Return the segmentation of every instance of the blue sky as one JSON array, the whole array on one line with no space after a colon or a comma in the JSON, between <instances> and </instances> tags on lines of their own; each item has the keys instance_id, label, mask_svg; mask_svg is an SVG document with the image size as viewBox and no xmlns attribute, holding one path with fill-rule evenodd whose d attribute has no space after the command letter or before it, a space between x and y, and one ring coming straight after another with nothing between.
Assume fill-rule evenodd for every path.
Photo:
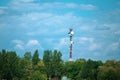
<instances>
[{"instance_id":1,"label":"blue sky","mask_svg":"<svg viewBox=\"0 0 120 80\"><path fill-rule=\"evenodd\" d=\"M110 59L120 60L120 0L0 0L0 50L4 49L8 50L12 50L16 51L19 56L23 56L23 54L27 51L31 51L33 55L34 49L38 49L40 54L40 58L42 58L44 49L45 50L52 50L56 49L62 52L62 57L65 61L69 59L69 37L67 33L69 32L69 28L72 27L74 31L73 42L74 40L73 51L73 59L75 60L79 58L91 59L96 60L100 60L104 61Z\"/></svg>"}]
</instances>

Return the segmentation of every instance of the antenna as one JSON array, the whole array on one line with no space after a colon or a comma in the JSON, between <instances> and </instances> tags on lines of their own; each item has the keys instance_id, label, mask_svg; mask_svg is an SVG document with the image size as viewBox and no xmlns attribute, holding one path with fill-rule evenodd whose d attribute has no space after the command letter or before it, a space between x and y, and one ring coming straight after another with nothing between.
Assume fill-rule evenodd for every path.
<instances>
[{"instance_id":1,"label":"antenna","mask_svg":"<svg viewBox=\"0 0 120 80\"><path fill-rule=\"evenodd\" d=\"M73 42L72 37L74 33L72 28L70 28L69 30L69 34L68 32L70 39L70 52L69 61L73 61L72 58L72 48Z\"/></svg>"}]
</instances>

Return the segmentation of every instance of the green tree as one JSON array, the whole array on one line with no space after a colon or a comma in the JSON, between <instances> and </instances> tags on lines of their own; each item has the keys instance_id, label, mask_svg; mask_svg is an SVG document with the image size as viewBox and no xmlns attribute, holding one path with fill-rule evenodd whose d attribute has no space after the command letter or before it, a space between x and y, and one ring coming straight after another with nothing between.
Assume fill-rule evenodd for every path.
<instances>
[{"instance_id":1,"label":"green tree","mask_svg":"<svg viewBox=\"0 0 120 80\"><path fill-rule=\"evenodd\" d=\"M20 74L20 78L18 79L23 80L30 80L32 77L33 71L32 62L24 58L23 58L19 60L19 66Z\"/></svg>"},{"instance_id":2,"label":"green tree","mask_svg":"<svg viewBox=\"0 0 120 80\"><path fill-rule=\"evenodd\" d=\"M0 71L1 79L12 80L15 78L13 77L19 77L19 73L18 64L19 59L17 55L16 56L16 52L11 51L7 52L4 50L3 49L0 55L0 62L1 60L0 67L1 65Z\"/></svg>"},{"instance_id":3,"label":"green tree","mask_svg":"<svg viewBox=\"0 0 120 80\"><path fill-rule=\"evenodd\" d=\"M107 62L102 66L99 67L98 80L120 80L120 61L111 60L107 60L109 61L105 61Z\"/></svg>"},{"instance_id":4,"label":"green tree","mask_svg":"<svg viewBox=\"0 0 120 80\"><path fill-rule=\"evenodd\" d=\"M42 60L38 60L40 61L36 64L38 65L33 65L33 71L32 76L32 80L46 80L47 78L45 71L45 66Z\"/></svg>"},{"instance_id":5,"label":"green tree","mask_svg":"<svg viewBox=\"0 0 120 80\"><path fill-rule=\"evenodd\" d=\"M30 80L46 80L46 75L41 73L38 71L34 71L32 75L32 79Z\"/></svg>"},{"instance_id":6,"label":"green tree","mask_svg":"<svg viewBox=\"0 0 120 80\"><path fill-rule=\"evenodd\" d=\"M74 73L76 70L74 63L74 61L69 61L65 63L66 67L65 66L66 70L67 74L66 72L67 77L71 79L72 80L74 80Z\"/></svg>"},{"instance_id":7,"label":"green tree","mask_svg":"<svg viewBox=\"0 0 120 80\"><path fill-rule=\"evenodd\" d=\"M24 54L24 58L30 61L32 57L31 54L31 52L27 52Z\"/></svg>"},{"instance_id":8,"label":"green tree","mask_svg":"<svg viewBox=\"0 0 120 80\"><path fill-rule=\"evenodd\" d=\"M84 59L77 59L75 62L76 71L74 77L75 75L75 80L77 80L81 79L81 73L80 75L81 71L81 70L83 66L86 62L86 60Z\"/></svg>"},{"instance_id":9,"label":"green tree","mask_svg":"<svg viewBox=\"0 0 120 80\"><path fill-rule=\"evenodd\" d=\"M46 74L45 64L44 64L43 60L41 60L38 62L38 66L39 70L42 74Z\"/></svg>"},{"instance_id":10,"label":"green tree","mask_svg":"<svg viewBox=\"0 0 120 80\"><path fill-rule=\"evenodd\" d=\"M7 70L6 68L7 66L7 54L6 50L3 49L0 53L0 76L1 80L5 78Z\"/></svg>"},{"instance_id":11,"label":"green tree","mask_svg":"<svg viewBox=\"0 0 120 80\"><path fill-rule=\"evenodd\" d=\"M81 78L89 80L97 80L98 68L100 66L100 62L98 61L94 61L89 59L83 66L81 70L81 74L80 72L81 76Z\"/></svg>"},{"instance_id":12,"label":"green tree","mask_svg":"<svg viewBox=\"0 0 120 80\"><path fill-rule=\"evenodd\" d=\"M59 52L56 50L54 50L52 60L53 74L54 72L53 77L54 75L56 80L60 80L62 72L62 58L61 60L62 55L60 51Z\"/></svg>"},{"instance_id":13,"label":"green tree","mask_svg":"<svg viewBox=\"0 0 120 80\"><path fill-rule=\"evenodd\" d=\"M52 64L52 51L46 50L45 49L43 57L43 61L45 65L47 77L47 80L49 80L51 77L53 72L52 69L53 71Z\"/></svg>"},{"instance_id":14,"label":"green tree","mask_svg":"<svg viewBox=\"0 0 120 80\"><path fill-rule=\"evenodd\" d=\"M80 74L79 74L83 65L86 61L85 59L78 59L75 61L69 61L65 62L63 69L66 76L72 80L79 80L81 78Z\"/></svg>"},{"instance_id":15,"label":"green tree","mask_svg":"<svg viewBox=\"0 0 120 80\"><path fill-rule=\"evenodd\" d=\"M33 65L37 65L37 64L39 60L39 55L38 50L35 50L34 55L33 53L32 61Z\"/></svg>"}]
</instances>

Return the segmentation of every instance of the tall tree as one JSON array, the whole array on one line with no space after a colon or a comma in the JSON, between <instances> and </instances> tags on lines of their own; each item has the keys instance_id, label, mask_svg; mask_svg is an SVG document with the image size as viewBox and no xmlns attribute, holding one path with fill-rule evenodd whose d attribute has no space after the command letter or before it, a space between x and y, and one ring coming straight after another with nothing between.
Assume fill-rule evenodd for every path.
<instances>
[{"instance_id":1,"label":"tall tree","mask_svg":"<svg viewBox=\"0 0 120 80\"><path fill-rule=\"evenodd\" d=\"M39 55L38 50L35 50L34 55L33 53L32 61L33 65L37 65L37 64L39 60Z\"/></svg>"},{"instance_id":2,"label":"tall tree","mask_svg":"<svg viewBox=\"0 0 120 80\"><path fill-rule=\"evenodd\" d=\"M56 77L55 78L56 80L60 80L61 75L62 71L62 58L61 60L62 55L60 51L59 52L56 50L54 50L52 59L52 63L53 71L54 75L52 75Z\"/></svg>"},{"instance_id":3,"label":"tall tree","mask_svg":"<svg viewBox=\"0 0 120 80\"><path fill-rule=\"evenodd\" d=\"M54 50L54 52L47 50L45 51L44 52L43 61L45 65L46 69L46 73L47 73L48 80L52 77L53 78L55 78L55 80L59 80L59 77L61 77L62 69L62 61L61 56L62 56L61 52L59 52L56 50Z\"/></svg>"},{"instance_id":4,"label":"tall tree","mask_svg":"<svg viewBox=\"0 0 120 80\"><path fill-rule=\"evenodd\" d=\"M85 59L77 59L74 64L75 64L76 71L74 72L74 76L72 76L76 79L74 80L79 80L81 78L80 73L83 66L86 61Z\"/></svg>"},{"instance_id":5,"label":"tall tree","mask_svg":"<svg viewBox=\"0 0 120 80\"><path fill-rule=\"evenodd\" d=\"M43 60L40 60L38 63L38 67L41 73L46 74L45 64L44 64Z\"/></svg>"},{"instance_id":6,"label":"tall tree","mask_svg":"<svg viewBox=\"0 0 120 80\"><path fill-rule=\"evenodd\" d=\"M22 80L30 80L32 77L33 69L32 62L24 58L23 58L19 60L19 65L20 75L19 73L20 77L19 79Z\"/></svg>"},{"instance_id":7,"label":"tall tree","mask_svg":"<svg viewBox=\"0 0 120 80\"><path fill-rule=\"evenodd\" d=\"M65 68L67 77L71 79L72 80L74 80L74 75L75 77L74 72L76 72L76 68L74 64L74 61L67 61L65 64Z\"/></svg>"},{"instance_id":8,"label":"tall tree","mask_svg":"<svg viewBox=\"0 0 120 80\"><path fill-rule=\"evenodd\" d=\"M0 61L1 61L0 67L1 66L0 73L1 73L1 77L2 79L6 79L6 80L13 80L14 77L19 77L18 61L19 59L18 59L18 56L16 55L16 52L12 52L12 51L6 52L5 50L2 50L1 57L0 57ZM2 65L1 65L2 64Z\"/></svg>"},{"instance_id":9,"label":"tall tree","mask_svg":"<svg viewBox=\"0 0 120 80\"><path fill-rule=\"evenodd\" d=\"M45 49L43 57L43 61L45 65L46 68L47 80L51 80L50 79L53 73L52 70L53 70L52 65L52 51L46 50Z\"/></svg>"},{"instance_id":10,"label":"tall tree","mask_svg":"<svg viewBox=\"0 0 120 80\"><path fill-rule=\"evenodd\" d=\"M83 66L81 70L81 78L89 80L97 80L98 68L100 66L100 62L98 61L94 61L89 59Z\"/></svg>"},{"instance_id":11,"label":"tall tree","mask_svg":"<svg viewBox=\"0 0 120 80\"><path fill-rule=\"evenodd\" d=\"M7 54L6 50L3 49L0 53L0 76L1 80L4 79L7 71L6 66L7 68Z\"/></svg>"},{"instance_id":12,"label":"tall tree","mask_svg":"<svg viewBox=\"0 0 120 80\"><path fill-rule=\"evenodd\" d=\"M24 54L24 58L30 61L32 57L31 54L31 52L27 52Z\"/></svg>"}]
</instances>

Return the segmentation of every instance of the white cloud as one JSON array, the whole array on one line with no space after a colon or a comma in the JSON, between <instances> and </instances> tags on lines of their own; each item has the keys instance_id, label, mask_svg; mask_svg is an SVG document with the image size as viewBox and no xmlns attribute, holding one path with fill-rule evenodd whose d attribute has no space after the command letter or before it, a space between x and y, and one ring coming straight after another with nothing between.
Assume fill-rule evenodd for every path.
<instances>
[{"instance_id":1,"label":"white cloud","mask_svg":"<svg viewBox=\"0 0 120 80\"><path fill-rule=\"evenodd\" d=\"M45 24L46 24L52 21L46 22L53 17L53 14L49 13L36 12L32 12L30 13L24 14L20 16L19 15L19 20L23 21L21 22L27 24L28 25L33 23L38 26L38 25L42 24L40 25ZM54 14L54 16L55 16L55 15ZM25 20L26 20L26 21L25 22ZM42 27L42 26L41 25L41 27Z\"/></svg>"},{"instance_id":2,"label":"white cloud","mask_svg":"<svg viewBox=\"0 0 120 80\"><path fill-rule=\"evenodd\" d=\"M6 13L4 9L6 8L4 7L0 7L0 14L5 14Z\"/></svg>"},{"instance_id":3,"label":"white cloud","mask_svg":"<svg viewBox=\"0 0 120 80\"><path fill-rule=\"evenodd\" d=\"M83 41L88 41L92 42L94 39L95 38L84 37L79 38Z\"/></svg>"},{"instance_id":4,"label":"white cloud","mask_svg":"<svg viewBox=\"0 0 120 80\"><path fill-rule=\"evenodd\" d=\"M43 45L42 47L38 40L32 39L28 41L25 46L26 48L27 49L31 51L34 51L35 49L44 50Z\"/></svg>"},{"instance_id":5,"label":"white cloud","mask_svg":"<svg viewBox=\"0 0 120 80\"><path fill-rule=\"evenodd\" d=\"M48 33L48 30L46 29L41 30L37 29L39 30L29 32L25 33L30 36L39 35Z\"/></svg>"},{"instance_id":6,"label":"white cloud","mask_svg":"<svg viewBox=\"0 0 120 80\"><path fill-rule=\"evenodd\" d=\"M97 23L97 27L96 25L95 30L109 30L113 27L110 27L114 25L110 24L100 24L98 25Z\"/></svg>"},{"instance_id":7,"label":"white cloud","mask_svg":"<svg viewBox=\"0 0 120 80\"><path fill-rule=\"evenodd\" d=\"M19 40L14 40L11 42L15 44L15 47L13 48L23 50L24 49L24 45L23 41Z\"/></svg>"},{"instance_id":8,"label":"white cloud","mask_svg":"<svg viewBox=\"0 0 120 80\"><path fill-rule=\"evenodd\" d=\"M23 45L24 44L23 41L19 40L15 39L17 40L12 40L12 42L18 44L22 44Z\"/></svg>"},{"instance_id":9,"label":"white cloud","mask_svg":"<svg viewBox=\"0 0 120 80\"><path fill-rule=\"evenodd\" d=\"M79 6L77 4L73 3L68 3L67 2L66 7L71 8L77 8Z\"/></svg>"},{"instance_id":10,"label":"white cloud","mask_svg":"<svg viewBox=\"0 0 120 80\"><path fill-rule=\"evenodd\" d=\"M27 46L32 46L39 45L39 41L37 40L29 40L27 44Z\"/></svg>"},{"instance_id":11,"label":"white cloud","mask_svg":"<svg viewBox=\"0 0 120 80\"><path fill-rule=\"evenodd\" d=\"M14 48L17 49L18 49L22 50L31 48L35 49L38 48L43 49L40 44L38 40L30 40L26 43L20 40L12 40L12 44L13 42L15 44Z\"/></svg>"},{"instance_id":12,"label":"white cloud","mask_svg":"<svg viewBox=\"0 0 120 80\"><path fill-rule=\"evenodd\" d=\"M55 8L61 8L59 9L64 8L76 9L89 10L96 10L97 8L97 7L91 4L83 4L69 3L65 3L59 2L55 2L53 3L44 3L41 7Z\"/></svg>"},{"instance_id":13,"label":"white cloud","mask_svg":"<svg viewBox=\"0 0 120 80\"><path fill-rule=\"evenodd\" d=\"M50 13L42 13L38 12L34 12L32 13L31 13L23 15L25 18L25 16L29 19L34 20L38 20L40 17L40 20L42 16L42 19L46 18L44 19L54 16Z\"/></svg>"},{"instance_id":14,"label":"white cloud","mask_svg":"<svg viewBox=\"0 0 120 80\"><path fill-rule=\"evenodd\" d=\"M96 10L97 8L97 7L91 4L82 4L78 7L80 7L80 9L87 10Z\"/></svg>"},{"instance_id":15,"label":"white cloud","mask_svg":"<svg viewBox=\"0 0 120 80\"><path fill-rule=\"evenodd\" d=\"M107 49L110 50L114 50L112 51L118 50L120 42L119 44L119 42L115 42L113 43L110 45L109 45Z\"/></svg>"},{"instance_id":16,"label":"white cloud","mask_svg":"<svg viewBox=\"0 0 120 80\"><path fill-rule=\"evenodd\" d=\"M20 16L19 16L16 18L18 21L19 22L18 27L23 28L25 30L27 30L26 35L42 35L40 34L44 35L61 34L59 33L64 34L72 24L73 25L75 26L80 24L79 23L79 22L83 22L83 19L80 17L75 16L71 13L68 13L60 15L51 13L43 13L37 12L33 12L31 13L24 14ZM73 28L78 28L76 27L75 27ZM47 33L49 32L50 34ZM78 24L76 24L77 22Z\"/></svg>"},{"instance_id":17,"label":"white cloud","mask_svg":"<svg viewBox=\"0 0 120 80\"><path fill-rule=\"evenodd\" d=\"M100 44L92 43L89 45L89 50L92 51L96 50L101 48L101 45Z\"/></svg>"},{"instance_id":18,"label":"white cloud","mask_svg":"<svg viewBox=\"0 0 120 80\"><path fill-rule=\"evenodd\" d=\"M13 0L8 4L9 8L9 9L13 9L15 11L28 11L35 10L39 10L40 8L39 4L35 3L34 4L34 0Z\"/></svg>"},{"instance_id":19,"label":"white cloud","mask_svg":"<svg viewBox=\"0 0 120 80\"><path fill-rule=\"evenodd\" d=\"M88 37L80 37L79 39L79 43L84 44L82 43L88 42L92 43L94 40L94 38Z\"/></svg>"},{"instance_id":20,"label":"white cloud","mask_svg":"<svg viewBox=\"0 0 120 80\"><path fill-rule=\"evenodd\" d=\"M77 23L83 19L81 17L76 17L76 16L74 16L73 14L70 13L62 14L62 15L55 15L55 14L52 14L52 16L47 18L47 19L43 20L44 21L45 25L50 26L50 25L53 25L54 27L60 25L63 26L62 24L66 24L67 23L67 24L69 23L70 24L72 25L74 24ZM64 26L66 26L64 25Z\"/></svg>"},{"instance_id":21,"label":"white cloud","mask_svg":"<svg viewBox=\"0 0 120 80\"><path fill-rule=\"evenodd\" d=\"M0 6L0 9L8 9L8 7L4 6Z\"/></svg>"},{"instance_id":22,"label":"white cloud","mask_svg":"<svg viewBox=\"0 0 120 80\"><path fill-rule=\"evenodd\" d=\"M119 34L120 36L120 30L114 32L115 34Z\"/></svg>"},{"instance_id":23,"label":"white cloud","mask_svg":"<svg viewBox=\"0 0 120 80\"><path fill-rule=\"evenodd\" d=\"M58 49L59 50L65 48L66 45L67 47L69 39L67 38L61 38L59 42L59 43L56 44L54 48L54 49Z\"/></svg>"},{"instance_id":24,"label":"white cloud","mask_svg":"<svg viewBox=\"0 0 120 80\"><path fill-rule=\"evenodd\" d=\"M88 50L92 51L97 50L101 48L101 45L97 43L94 42L95 39L91 37L78 37L74 40L77 41L79 40L79 43L83 45L86 45L86 50L88 47Z\"/></svg>"},{"instance_id":25,"label":"white cloud","mask_svg":"<svg viewBox=\"0 0 120 80\"><path fill-rule=\"evenodd\" d=\"M19 3L23 2L26 3L36 1L34 0L13 0L14 3Z\"/></svg>"},{"instance_id":26,"label":"white cloud","mask_svg":"<svg viewBox=\"0 0 120 80\"><path fill-rule=\"evenodd\" d=\"M99 20L100 25L104 24L104 23L109 25L110 27L115 28L111 26L116 26L117 23L119 26L120 20L120 15L119 17L120 13L120 8L115 7L117 8L110 10L106 11L102 11L100 12L102 13L97 15L101 15L96 18ZM101 17L102 16L104 17Z\"/></svg>"},{"instance_id":27,"label":"white cloud","mask_svg":"<svg viewBox=\"0 0 120 80\"><path fill-rule=\"evenodd\" d=\"M17 45L13 48L23 50L24 49L23 45L19 44L15 44Z\"/></svg>"},{"instance_id":28,"label":"white cloud","mask_svg":"<svg viewBox=\"0 0 120 80\"><path fill-rule=\"evenodd\" d=\"M21 11L26 10L39 10L37 11L43 10L58 9L68 9L66 8L71 9L86 10L96 10L97 8L97 7L91 4L84 4L70 3L56 2L51 2L53 3L48 2L40 3L41 2L35 3L34 0L14 0L10 3L10 7L13 9L20 11L23 10Z\"/></svg>"}]
</instances>

